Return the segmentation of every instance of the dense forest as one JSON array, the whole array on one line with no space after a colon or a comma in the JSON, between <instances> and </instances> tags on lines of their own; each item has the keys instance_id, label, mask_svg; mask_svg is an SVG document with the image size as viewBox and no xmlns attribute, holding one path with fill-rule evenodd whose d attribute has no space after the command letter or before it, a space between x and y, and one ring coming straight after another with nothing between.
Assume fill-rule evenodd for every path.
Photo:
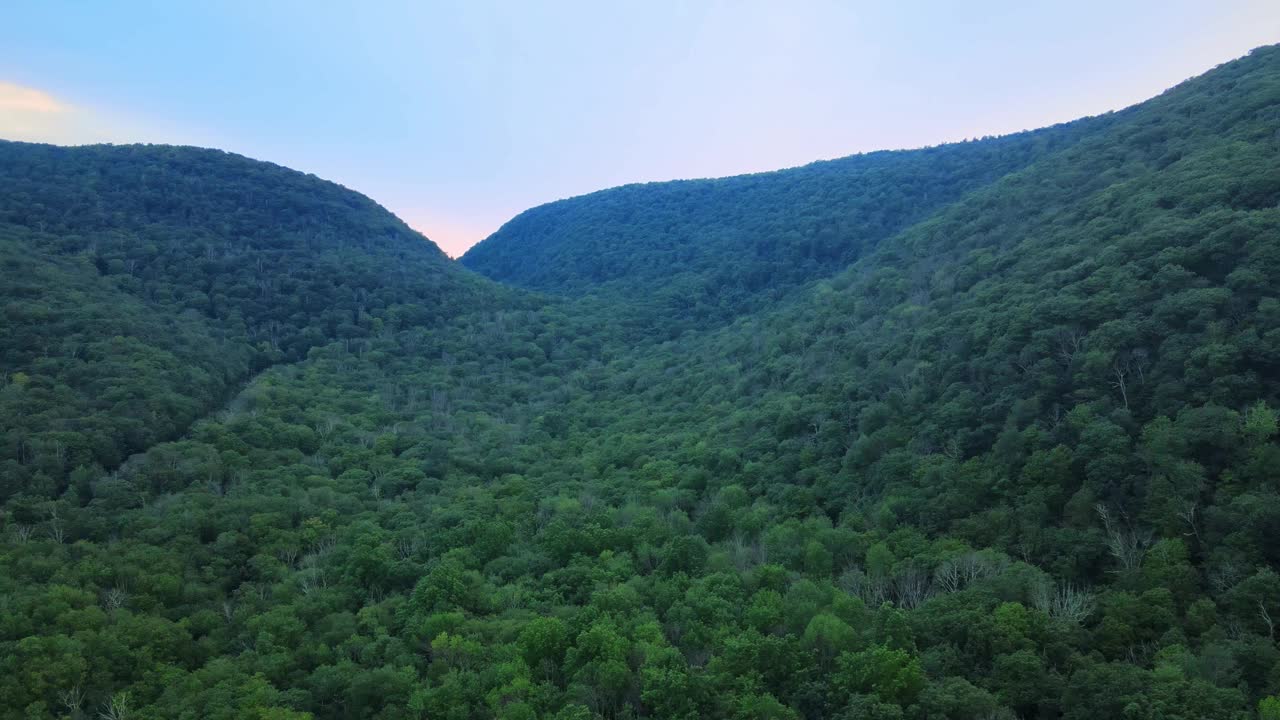
<instances>
[{"instance_id":1,"label":"dense forest","mask_svg":"<svg viewBox=\"0 0 1280 720\"><path fill-rule=\"evenodd\" d=\"M156 146L67 148L0 142L0 718L406 718L1077 719L1280 718L1280 427L1280 47L1266 47L1127 110L1038 131L914 151L875 153L775 173L618 188L526 211L455 263L367 198L316 178L218 151Z\"/></svg>"},{"instance_id":2,"label":"dense forest","mask_svg":"<svg viewBox=\"0 0 1280 720\"><path fill-rule=\"evenodd\" d=\"M1001 138L908 151L878 152L782 171L715 180L680 181L627 186L533 208L519 215L460 259L463 264L497 280L529 289L560 294L607 293L627 301L617 304L631 321L662 320L644 325L646 333L669 337L689 328L700 328L765 307L799 285L843 270L882 241L963 196L1078 140L1090 131L1107 125L1112 118L1092 118L1065 125Z\"/></svg>"},{"instance_id":3,"label":"dense forest","mask_svg":"<svg viewBox=\"0 0 1280 720\"><path fill-rule=\"evenodd\" d=\"M301 360L312 347L336 341L348 343L410 323L428 327L470 302L478 282L458 272L439 250L368 199L301 173L220 152L172 147L90 147L74 149L0 142L0 258L6 279L0 290L9 337L0 347L0 368L15 391L0 394L0 503L16 493L51 499L63 494L76 467L117 467L129 456L177 435L226 401L251 374L275 363Z\"/></svg>"}]
</instances>

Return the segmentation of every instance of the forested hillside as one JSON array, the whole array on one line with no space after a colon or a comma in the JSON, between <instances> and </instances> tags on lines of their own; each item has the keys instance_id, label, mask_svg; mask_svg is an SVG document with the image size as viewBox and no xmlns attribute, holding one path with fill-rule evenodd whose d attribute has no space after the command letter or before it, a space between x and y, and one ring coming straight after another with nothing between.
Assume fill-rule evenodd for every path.
<instances>
[{"instance_id":1,"label":"forested hillside","mask_svg":"<svg viewBox=\"0 0 1280 720\"><path fill-rule=\"evenodd\" d=\"M465 264L547 295L502 288L455 265L368 200L308 177L220 153L184 149L0 147L21 160L0 165L0 262L4 263L5 499L0 557L0 716L20 718L958 718L1280 718L1280 551L1280 443L1280 48L1267 47L1121 113L1033 133L909 153L877 154L750 178L625 188L531 210L478 248ZM75 451L69 439L113 447L114 456Z\"/></svg>"},{"instance_id":2,"label":"forested hillside","mask_svg":"<svg viewBox=\"0 0 1280 720\"><path fill-rule=\"evenodd\" d=\"M0 348L0 468L0 502L18 492L43 499L62 495L76 467L115 467L129 455L185 430L191 422L222 404L249 375L274 363L304 358L309 348L336 340L359 341L401 323L432 324L469 301L479 283L454 269L438 249L368 199L312 176L218 151L156 146L65 148L0 141L0 257L5 277L0 294L8 335Z\"/></svg>"},{"instance_id":3,"label":"forested hillside","mask_svg":"<svg viewBox=\"0 0 1280 720\"><path fill-rule=\"evenodd\" d=\"M880 242L965 195L1110 125L1115 118L1096 118L1006 137L907 151L877 152L782 171L711 180L693 180L625 186L536 207L519 215L461 257L462 264L496 280L539 291L572 296L588 294L610 298L633 315L664 318L663 324L648 331L673 336L685 328L703 327L767 306L801 283L833 274L851 264Z\"/></svg>"}]
</instances>

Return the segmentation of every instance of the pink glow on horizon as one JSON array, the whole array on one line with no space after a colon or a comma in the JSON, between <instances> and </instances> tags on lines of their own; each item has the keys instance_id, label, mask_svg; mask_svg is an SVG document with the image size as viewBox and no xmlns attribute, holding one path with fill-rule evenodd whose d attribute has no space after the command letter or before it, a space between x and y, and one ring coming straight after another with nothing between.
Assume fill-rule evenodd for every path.
<instances>
[{"instance_id":1,"label":"pink glow on horizon","mask_svg":"<svg viewBox=\"0 0 1280 720\"><path fill-rule=\"evenodd\" d=\"M433 242L451 258L457 259L473 245L497 229L482 227L479 223L434 212L411 209L400 211L393 207L389 207L407 224Z\"/></svg>"}]
</instances>

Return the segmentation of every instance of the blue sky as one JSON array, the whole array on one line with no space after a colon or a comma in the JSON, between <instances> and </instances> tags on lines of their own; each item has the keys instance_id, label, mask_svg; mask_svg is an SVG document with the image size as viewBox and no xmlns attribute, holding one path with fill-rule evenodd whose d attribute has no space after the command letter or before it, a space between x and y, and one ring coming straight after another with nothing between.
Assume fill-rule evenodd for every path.
<instances>
[{"instance_id":1,"label":"blue sky","mask_svg":"<svg viewBox=\"0 0 1280 720\"><path fill-rule=\"evenodd\" d=\"M360 191L379 201L455 255L528 206L627 182L724 175L771 169L881 148L912 147L1036 127L1130 105L1262 44L1280 41L1280 2L1265 0L1013 2L686 2L291 2L80 2L8 0L0 27L0 138L56 142L165 142L217 147L311 172Z\"/></svg>"}]
</instances>

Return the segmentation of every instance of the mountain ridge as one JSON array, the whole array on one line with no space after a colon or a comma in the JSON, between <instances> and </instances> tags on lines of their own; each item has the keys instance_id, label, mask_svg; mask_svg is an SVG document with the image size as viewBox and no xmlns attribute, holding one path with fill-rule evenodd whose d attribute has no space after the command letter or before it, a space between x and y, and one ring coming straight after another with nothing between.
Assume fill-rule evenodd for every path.
<instances>
[{"instance_id":1,"label":"mountain ridge","mask_svg":"<svg viewBox=\"0 0 1280 720\"><path fill-rule=\"evenodd\" d=\"M358 343L375 331L398 299L436 297L452 308L478 293L502 294L458 270L437 247L368 198L318 178L222 151L172 146L58 146L0 142L0 240L12 273L24 263L51 278L36 291L14 283L0 291L11 320L23 331L0 351L0 371L23 376L23 393L10 392L0 431L7 440L2 462L51 451L66 458L38 471L48 492L63 492L76 465L96 463L109 468L160 439L169 439L223 401L226 393L269 364L302 359L310 347L340 338ZM89 308L110 308L131 318L126 322L70 320L80 314L76 292L95 298ZM153 402L96 389L103 386L136 387L135 373L159 389ZM10 467L0 492L5 497L32 481L32 471ZM418 310L417 322L438 322L453 309ZM107 333L128 328L126 339Z\"/></svg>"},{"instance_id":2,"label":"mountain ridge","mask_svg":"<svg viewBox=\"0 0 1280 720\"><path fill-rule=\"evenodd\" d=\"M572 296L587 294L617 295L635 302L677 303L667 311L722 322L781 298L793 288L836 273L893 233L928 217L931 210L1089 136L1101 133L1162 99L1195 92L1201 79L1233 64L1227 63L1147 100L1113 112L994 138L908 150L877 151L781 170L722 178L630 184L541 205L521 213L458 259L464 265L494 279L534 290ZM830 199L834 191L847 192L861 179L878 172L890 174L883 184L908 186L933 171L928 156L957 152L962 167L972 166L974 158L964 156L987 151L994 156L1020 144L1033 146L1025 157L995 165L986 175L928 198L928 192L888 199L913 206L884 227L842 221L847 214L883 214L883 197L864 205L842 205ZM770 228L768 212L736 196L765 198L798 222ZM878 161L924 158L923 167L877 167ZM699 217L699 195L721 194L711 212ZM1261 62L1274 48L1258 48L1240 61ZM629 214L642 207L662 221ZM777 187L762 191L754 186L770 181ZM620 252L626 259L609 259Z\"/></svg>"}]
</instances>

